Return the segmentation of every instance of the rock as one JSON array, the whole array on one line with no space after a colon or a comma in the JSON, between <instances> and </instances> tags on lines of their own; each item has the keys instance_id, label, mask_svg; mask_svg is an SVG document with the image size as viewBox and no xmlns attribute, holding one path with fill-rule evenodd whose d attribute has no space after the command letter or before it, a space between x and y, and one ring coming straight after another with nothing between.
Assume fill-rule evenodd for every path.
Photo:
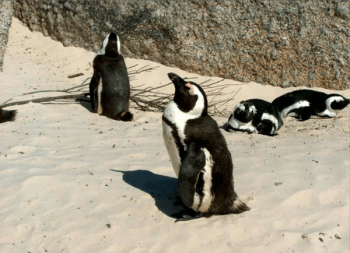
<instances>
[{"instance_id":1,"label":"rock","mask_svg":"<svg viewBox=\"0 0 350 253\"><path fill-rule=\"evenodd\" d=\"M313 73L309 73L308 76L309 81L310 80L314 80L315 78L315 74Z\"/></svg>"},{"instance_id":2,"label":"rock","mask_svg":"<svg viewBox=\"0 0 350 253\"><path fill-rule=\"evenodd\" d=\"M219 76L240 81L262 81L267 84L278 86L290 86L327 87L332 83L332 89L347 89L350 78L350 70L348 46L350 42L350 1L344 1L252 1L160 1L136 0L92 1L75 1L13 1L13 14L32 30L39 31L69 46L78 46L94 52L99 48L101 40L108 31L112 30L116 31L125 47L124 56L150 60L205 75ZM1 1L1 5L9 1Z\"/></svg>"},{"instance_id":3,"label":"rock","mask_svg":"<svg viewBox=\"0 0 350 253\"><path fill-rule=\"evenodd\" d=\"M0 70L2 73L3 69L3 59L6 51L6 47L8 40L8 31L11 25L12 19L13 6L13 2L11 1L0 1Z\"/></svg>"},{"instance_id":4,"label":"rock","mask_svg":"<svg viewBox=\"0 0 350 253\"><path fill-rule=\"evenodd\" d=\"M283 88L284 88L288 87L290 83L288 82L290 81L283 81L280 86Z\"/></svg>"},{"instance_id":5,"label":"rock","mask_svg":"<svg viewBox=\"0 0 350 253\"><path fill-rule=\"evenodd\" d=\"M335 11L335 15L342 18L347 18L349 13L349 12L346 6L344 5L338 5Z\"/></svg>"}]
</instances>

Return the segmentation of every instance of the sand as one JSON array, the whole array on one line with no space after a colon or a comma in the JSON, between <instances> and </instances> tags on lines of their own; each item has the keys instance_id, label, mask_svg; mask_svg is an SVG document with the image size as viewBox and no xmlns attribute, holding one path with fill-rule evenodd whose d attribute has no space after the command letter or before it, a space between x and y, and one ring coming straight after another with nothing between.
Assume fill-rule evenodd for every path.
<instances>
[{"instance_id":1,"label":"sand","mask_svg":"<svg viewBox=\"0 0 350 253\"><path fill-rule=\"evenodd\" d=\"M237 132L231 133L221 130L231 151L234 165L235 189L241 199L250 206L251 210L239 215L214 216L175 224L171 214L182 209L174 204L178 191L177 181L162 139L161 113L143 112L131 108L135 121L125 123L111 120L91 112L89 104L66 100L40 104L32 103L5 108L18 110L17 121L0 124L0 252L217 252L328 252L349 252L349 150L350 144L349 125L350 107L346 108L335 119L312 119L301 123L293 118L287 118L277 136L273 137ZM92 75L91 63L95 54L79 48L67 47L39 33L31 32L17 20L13 18L8 46L4 61L4 71L0 75L1 86L0 104L11 98L15 101L47 96L62 95L62 93L41 93L23 96L23 93L41 90L63 89L78 85ZM222 78L201 76L145 60L126 59L127 66L136 65L158 67L150 72L142 72L132 80L131 85L156 86L170 82L165 73L172 72L191 78L199 83L209 79L216 82ZM297 88L284 89L252 83L244 84L231 80L225 80L220 84L225 84L237 94L227 106L231 107L242 99L260 98L272 101L275 97ZM228 120L224 117L214 117L220 127ZM163 90L171 95L175 89L170 85ZM71 79L66 77L80 72L85 75ZM349 90L336 91L350 98ZM317 89L330 93L335 91Z\"/></svg>"}]
</instances>

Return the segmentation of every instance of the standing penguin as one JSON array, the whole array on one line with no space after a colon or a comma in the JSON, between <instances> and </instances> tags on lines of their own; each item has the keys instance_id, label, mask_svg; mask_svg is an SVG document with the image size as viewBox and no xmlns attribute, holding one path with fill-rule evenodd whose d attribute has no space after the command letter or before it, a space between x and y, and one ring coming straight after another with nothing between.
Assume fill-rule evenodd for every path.
<instances>
[{"instance_id":1,"label":"standing penguin","mask_svg":"<svg viewBox=\"0 0 350 253\"><path fill-rule=\"evenodd\" d=\"M240 213L250 209L240 200L234 190L232 159L225 140L219 129L218 124L207 114L208 104L207 98L201 87L195 83L191 82L187 82L177 75L169 72L168 76L175 86L175 92L174 99L168 103L164 111L162 119L163 131L163 137L171 162L179 181L179 185L180 197L184 205L190 209L179 213L175 215L179 220L185 220L200 217L204 214L210 215L217 214Z\"/></svg>"},{"instance_id":2,"label":"standing penguin","mask_svg":"<svg viewBox=\"0 0 350 253\"><path fill-rule=\"evenodd\" d=\"M327 94L322 92L311 90L302 89L287 93L275 99L272 103L279 111L282 117L294 116L300 120L307 120L313 115L321 117L335 117L338 111L344 109L350 103L350 99L347 99L342 96L338 94Z\"/></svg>"},{"instance_id":3,"label":"standing penguin","mask_svg":"<svg viewBox=\"0 0 350 253\"><path fill-rule=\"evenodd\" d=\"M120 53L120 44L119 37L113 32L106 36L101 47L98 52L93 62L94 73L90 83L90 99L93 110L99 114L115 120L130 121L133 119L133 115L129 111L130 87L129 79L127 69L123 57Z\"/></svg>"},{"instance_id":4,"label":"standing penguin","mask_svg":"<svg viewBox=\"0 0 350 253\"><path fill-rule=\"evenodd\" d=\"M3 123L9 121L14 121L17 113L17 110L4 110L0 108L0 123Z\"/></svg>"},{"instance_id":5,"label":"standing penguin","mask_svg":"<svg viewBox=\"0 0 350 253\"><path fill-rule=\"evenodd\" d=\"M267 135L273 135L283 126L283 122L281 117L276 108L270 103L266 101L259 99L252 99L243 101L236 105L231 115L228 120L227 125L227 130L233 129L234 130L245 131L249 133L257 133Z\"/></svg>"}]
</instances>

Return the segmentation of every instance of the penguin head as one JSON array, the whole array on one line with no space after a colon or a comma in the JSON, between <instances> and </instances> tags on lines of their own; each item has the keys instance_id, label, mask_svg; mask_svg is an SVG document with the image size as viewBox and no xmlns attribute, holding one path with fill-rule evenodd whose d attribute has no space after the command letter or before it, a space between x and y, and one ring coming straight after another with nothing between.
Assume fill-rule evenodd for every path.
<instances>
[{"instance_id":1,"label":"penguin head","mask_svg":"<svg viewBox=\"0 0 350 253\"><path fill-rule=\"evenodd\" d=\"M254 117L257 112L257 111L254 105L249 101L241 101L240 103L236 105L233 113L234 117L238 120L243 123L247 123L251 121Z\"/></svg>"},{"instance_id":2,"label":"penguin head","mask_svg":"<svg viewBox=\"0 0 350 253\"><path fill-rule=\"evenodd\" d=\"M327 96L326 103L327 108L333 110L341 110L345 108L346 106L350 104L350 99L347 99L342 96L338 94L331 94Z\"/></svg>"},{"instance_id":3,"label":"penguin head","mask_svg":"<svg viewBox=\"0 0 350 253\"><path fill-rule=\"evenodd\" d=\"M168 77L173 83L175 87L175 93L173 101L177 104L177 106L182 112L190 114L198 117L207 115L208 105L207 98L205 93L201 87L197 84L193 82L188 82L183 79L179 76L173 73L168 73Z\"/></svg>"},{"instance_id":4,"label":"penguin head","mask_svg":"<svg viewBox=\"0 0 350 253\"><path fill-rule=\"evenodd\" d=\"M102 44L100 49L99 49L97 54L100 55L104 55L111 58L114 58L120 55L120 41L118 35L117 35L113 32L109 33L111 34L107 34Z\"/></svg>"},{"instance_id":5,"label":"penguin head","mask_svg":"<svg viewBox=\"0 0 350 253\"><path fill-rule=\"evenodd\" d=\"M274 134L276 130L276 126L269 120L263 120L258 124L257 129L259 134L266 135L272 135Z\"/></svg>"},{"instance_id":6,"label":"penguin head","mask_svg":"<svg viewBox=\"0 0 350 253\"><path fill-rule=\"evenodd\" d=\"M276 134L277 130L283 125L283 122L278 120L276 116L268 111L265 111L262 115L260 121L260 122L257 127L256 127L259 134L268 135L272 135Z\"/></svg>"}]
</instances>

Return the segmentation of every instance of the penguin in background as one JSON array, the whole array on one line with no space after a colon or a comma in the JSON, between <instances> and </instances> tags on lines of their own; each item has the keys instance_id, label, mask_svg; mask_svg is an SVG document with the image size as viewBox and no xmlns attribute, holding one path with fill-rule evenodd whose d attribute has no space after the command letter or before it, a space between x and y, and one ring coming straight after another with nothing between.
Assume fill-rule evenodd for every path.
<instances>
[{"instance_id":1,"label":"penguin in background","mask_svg":"<svg viewBox=\"0 0 350 253\"><path fill-rule=\"evenodd\" d=\"M3 123L9 121L14 121L17 113L17 110L4 110L0 108L0 123Z\"/></svg>"},{"instance_id":2,"label":"penguin in background","mask_svg":"<svg viewBox=\"0 0 350 253\"><path fill-rule=\"evenodd\" d=\"M173 73L169 73L168 76L175 86L175 92L174 99L166 106L162 116L163 136L166 148L176 175L178 176L180 197L183 203L188 209L173 215L180 221L218 214L240 213L249 210L249 207L239 199L234 189L233 172L233 166L231 154L215 120L208 115L208 103L207 98L202 88L197 84L193 82L188 82L184 80L179 76Z\"/></svg>"},{"instance_id":3,"label":"penguin in background","mask_svg":"<svg viewBox=\"0 0 350 253\"><path fill-rule=\"evenodd\" d=\"M93 111L99 114L115 120L130 121L133 119L133 115L129 111L130 87L129 79L127 70L123 56L120 53L120 41L118 36L113 32L112 32L106 36L98 52L93 61L93 66L94 72L89 87L90 91L89 94Z\"/></svg>"},{"instance_id":4,"label":"penguin in background","mask_svg":"<svg viewBox=\"0 0 350 253\"><path fill-rule=\"evenodd\" d=\"M347 107L350 103L350 99L345 99L342 95L338 94L328 94L321 92L312 90L303 89L290 92L285 94L275 99L272 103L278 110L280 113L281 117L293 116L302 121L307 120L312 116L327 117L331 118L336 116L337 112Z\"/></svg>"},{"instance_id":5,"label":"penguin in background","mask_svg":"<svg viewBox=\"0 0 350 253\"><path fill-rule=\"evenodd\" d=\"M241 131L245 131L249 133L257 133L271 136L277 134L277 132L283 125L283 121L278 112L276 108L270 103L266 101L259 99L252 99L248 100L242 101L235 106L233 112L229 118L227 124L226 131L234 130Z\"/></svg>"}]
</instances>

